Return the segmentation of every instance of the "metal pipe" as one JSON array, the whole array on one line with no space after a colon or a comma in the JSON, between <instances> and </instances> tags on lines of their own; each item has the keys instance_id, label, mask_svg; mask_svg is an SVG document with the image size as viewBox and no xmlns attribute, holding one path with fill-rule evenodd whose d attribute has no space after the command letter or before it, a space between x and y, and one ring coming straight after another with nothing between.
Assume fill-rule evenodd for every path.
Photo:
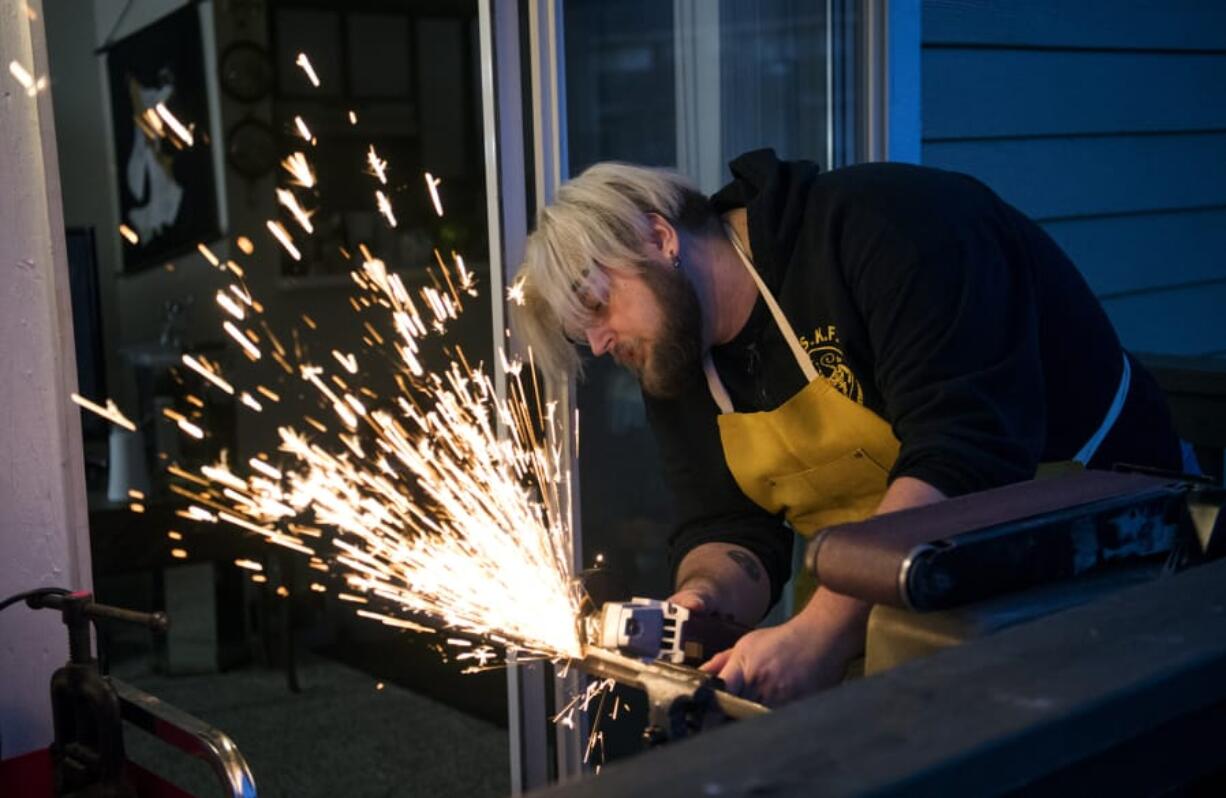
<instances>
[{"instance_id":1,"label":"metal pipe","mask_svg":"<svg viewBox=\"0 0 1226 798\"><path fill-rule=\"evenodd\" d=\"M221 783L228 798L255 798L257 793L254 779L245 759L228 735L196 718L112 676L110 681L118 696L123 719L135 725L184 752L203 759L210 767Z\"/></svg>"},{"instance_id":2,"label":"metal pipe","mask_svg":"<svg viewBox=\"0 0 1226 798\"><path fill-rule=\"evenodd\" d=\"M706 674L688 667L658 662L645 662L596 647L588 647L583 658L576 662L577 667L596 677L612 679L619 683L643 689L650 694L664 685L674 691L683 691L693 692L705 687L709 689L715 680ZM767 714L770 710L765 706L718 689L711 689L712 699L717 707L729 718L742 719Z\"/></svg>"}]
</instances>

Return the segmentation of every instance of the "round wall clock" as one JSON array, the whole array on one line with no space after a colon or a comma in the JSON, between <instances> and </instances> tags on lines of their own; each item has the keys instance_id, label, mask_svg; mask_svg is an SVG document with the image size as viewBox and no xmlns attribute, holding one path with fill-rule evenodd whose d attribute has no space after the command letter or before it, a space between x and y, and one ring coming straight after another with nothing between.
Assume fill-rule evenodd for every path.
<instances>
[{"instance_id":1,"label":"round wall clock","mask_svg":"<svg viewBox=\"0 0 1226 798\"><path fill-rule=\"evenodd\" d=\"M273 71L271 61L266 51L256 43L242 41L231 44L223 51L219 63L219 78L221 87L225 93L234 99L243 102L255 102L265 97L271 90L273 83Z\"/></svg>"},{"instance_id":2,"label":"round wall clock","mask_svg":"<svg viewBox=\"0 0 1226 798\"><path fill-rule=\"evenodd\" d=\"M230 128L226 137L226 158L231 167L245 178L254 180L259 178L275 167L278 161L277 142L272 128L265 122L252 118L248 118L240 121Z\"/></svg>"}]
</instances>

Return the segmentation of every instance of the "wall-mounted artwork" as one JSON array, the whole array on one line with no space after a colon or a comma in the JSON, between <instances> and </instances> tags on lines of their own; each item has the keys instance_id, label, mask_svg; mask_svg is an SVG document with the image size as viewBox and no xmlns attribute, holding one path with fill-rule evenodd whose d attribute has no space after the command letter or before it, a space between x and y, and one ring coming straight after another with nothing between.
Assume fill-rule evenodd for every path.
<instances>
[{"instance_id":1,"label":"wall-mounted artwork","mask_svg":"<svg viewBox=\"0 0 1226 798\"><path fill-rule=\"evenodd\" d=\"M123 250L123 271L136 272L162 263L220 235L207 97L200 18L196 4L190 4L110 46L107 55L116 173L118 178L120 218L130 243Z\"/></svg>"}]
</instances>

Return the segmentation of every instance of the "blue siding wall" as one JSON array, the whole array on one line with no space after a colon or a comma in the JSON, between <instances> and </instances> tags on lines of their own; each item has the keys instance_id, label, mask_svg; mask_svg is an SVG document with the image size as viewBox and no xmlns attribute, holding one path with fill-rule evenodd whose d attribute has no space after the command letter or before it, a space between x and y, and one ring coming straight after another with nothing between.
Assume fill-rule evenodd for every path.
<instances>
[{"instance_id":1,"label":"blue siding wall","mask_svg":"<svg viewBox=\"0 0 1226 798\"><path fill-rule=\"evenodd\" d=\"M1039 222L1070 254L1102 301L1127 346L1135 351L1226 355L1226 0L924 0L922 11L922 159L925 164L974 174Z\"/></svg>"}]
</instances>

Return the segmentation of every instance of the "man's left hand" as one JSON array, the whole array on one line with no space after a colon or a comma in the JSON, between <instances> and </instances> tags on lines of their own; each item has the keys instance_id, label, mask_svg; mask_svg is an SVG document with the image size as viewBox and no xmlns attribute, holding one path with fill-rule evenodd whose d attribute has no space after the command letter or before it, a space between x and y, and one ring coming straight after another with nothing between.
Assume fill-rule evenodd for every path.
<instances>
[{"instance_id":1,"label":"man's left hand","mask_svg":"<svg viewBox=\"0 0 1226 798\"><path fill-rule=\"evenodd\" d=\"M838 684L845 674L848 662L863 650L864 625L867 617L867 605L820 588L803 612L784 624L751 632L742 637L733 648L720 653L701 666L702 671L716 675L723 680L729 692L772 706L778 706L813 692Z\"/></svg>"}]
</instances>

